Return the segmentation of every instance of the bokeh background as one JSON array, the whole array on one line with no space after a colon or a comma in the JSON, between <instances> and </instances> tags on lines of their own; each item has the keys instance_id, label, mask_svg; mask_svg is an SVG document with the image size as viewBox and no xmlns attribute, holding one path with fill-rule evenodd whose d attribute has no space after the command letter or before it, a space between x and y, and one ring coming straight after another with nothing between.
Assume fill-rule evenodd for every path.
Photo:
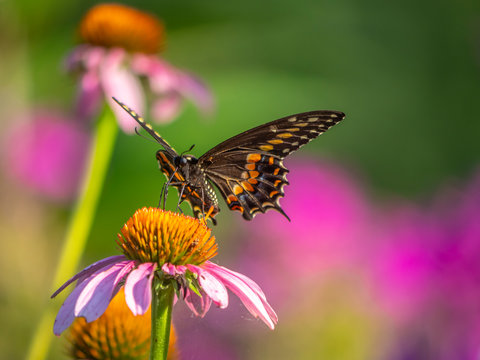
<instances>
[{"instance_id":1,"label":"bokeh background","mask_svg":"<svg viewBox=\"0 0 480 360\"><path fill-rule=\"evenodd\" d=\"M214 233L220 243L219 263L248 275L262 286L280 318L277 330L271 331L254 319L233 296L227 310L212 309L203 320L194 318L180 302L174 316L183 359L477 359L480 353L480 227L477 216L480 212L480 2L472 0L456 1L305 0L301 1L185 1L129 1L124 3L156 14L166 25L167 48L160 55L174 65L197 74L208 84L216 100L216 112L210 117L202 117L190 103L175 122L156 128L180 152L195 144L194 154L199 155L226 138L256 125L294 113L317 109L339 109L347 114L346 120L287 159L290 183L282 203L292 223L272 211L247 223L223 204ZM2 168L1 173L0 232L2 247L0 254L0 352L5 359L22 359L35 326L51 294L51 281L74 200L68 196L75 188L82 165L82 146L55 161L71 175L55 174L51 189L64 189L64 193L35 188L27 179L36 175L16 168L44 162L39 148L27 153L21 148L23 129L37 118L70 117L75 99L77 80L65 72L61 64L76 42L76 28L84 13L97 1L0 1L0 87ZM163 180L154 156L157 144L121 132L118 139L82 265L116 253L115 237L124 222L139 207L156 205ZM65 359L65 339L56 337L49 359ZM46 146L71 139L53 130L41 142ZM89 132L80 131L70 135L81 143L88 143Z\"/></svg>"}]
</instances>

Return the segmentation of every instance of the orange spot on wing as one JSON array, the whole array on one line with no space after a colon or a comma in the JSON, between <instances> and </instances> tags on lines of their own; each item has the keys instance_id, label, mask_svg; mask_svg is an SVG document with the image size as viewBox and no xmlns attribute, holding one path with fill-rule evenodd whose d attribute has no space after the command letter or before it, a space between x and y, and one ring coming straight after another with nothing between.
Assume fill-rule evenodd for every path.
<instances>
[{"instance_id":1,"label":"orange spot on wing","mask_svg":"<svg viewBox=\"0 0 480 360\"><path fill-rule=\"evenodd\" d=\"M276 187L283 181L281 180L276 180L274 183L274 187Z\"/></svg>"},{"instance_id":2,"label":"orange spot on wing","mask_svg":"<svg viewBox=\"0 0 480 360\"><path fill-rule=\"evenodd\" d=\"M255 170L256 167L254 163L249 163L251 164L246 164L245 167L247 170Z\"/></svg>"},{"instance_id":3,"label":"orange spot on wing","mask_svg":"<svg viewBox=\"0 0 480 360\"><path fill-rule=\"evenodd\" d=\"M235 196L230 194L231 195L228 195L226 200L227 202L227 204L229 204L233 202L237 202L238 200L239 199Z\"/></svg>"},{"instance_id":4,"label":"orange spot on wing","mask_svg":"<svg viewBox=\"0 0 480 360\"><path fill-rule=\"evenodd\" d=\"M243 188L242 187L238 185L234 185L233 187L233 191L235 195L241 194L243 192Z\"/></svg>"},{"instance_id":5,"label":"orange spot on wing","mask_svg":"<svg viewBox=\"0 0 480 360\"><path fill-rule=\"evenodd\" d=\"M253 163L257 162L261 160L261 155L262 154L255 153L247 155L247 162Z\"/></svg>"},{"instance_id":6,"label":"orange spot on wing","mask_svg":"<svg viewBox=\"0 0 480 360\"><path fill-rule=\"evenodd\" d=\"M248 191L250 192L254 192L254 189L252 185L247 181L244 181L241 183L243 187L244 188Z\"/></svg>"},{"instance_id":7,"label":"orange spot on wing","mask_svg":"<svg viewBox=\"0 0 480 360\"><path fill-rule=\"evenodd\" d=\"M231 210L238 210L243 213L244 212L244 208L243 207L238 205L235 205L231 207Z\"/></svg>"},{"instance_id":8,"label":"orange spot on wing","mask_svg":"<svg viewBox=\"0 0 480 360\"><path fill-rule=\"evenodd\" d=\"M274 157L271 156L269 159L268 163L270 164L268 165L273 165L274 163Z\"/></svg>"},{"instance_id":9,"label":"orange spot on wing","mask_svg":"<svg viewBox=\"0 0 480 360\"><path fill-rule=\"evenodd\" d=\"M249 183L254 185L258 183L258 180L254 178L249 178L248 181Z\"/></svg>"},{"instance_id":10,"label":"orange spot on wing","mask_svg":"<svg viewBox=\"0 0 480 360\"><path fill-rule=\"evenodd\" d=\"M271 197L272 197L279 193L278 191L273 191L268 195Z\"/></svg>"},{"instance_id":11,"label":"orange spot on wing","mask_svg":"<svg viewBox=\"0 0 480 360\"><path fill-rule=\"evenodd\" d=\"M249 171L249 173L250 177L254 178L258 177L259 173L258 171Z\"/></svg>"},{"instance_id":12,"label":"orange spot on wing","mask_svg":"<svg viewBox=\"0 0 480 360\"><path fill-rule=\"evenodd\" d=\"M276 168L273 173L274 175L278 175L278 174L280 170L280 168Z\"/></svg>"}]
</instances>

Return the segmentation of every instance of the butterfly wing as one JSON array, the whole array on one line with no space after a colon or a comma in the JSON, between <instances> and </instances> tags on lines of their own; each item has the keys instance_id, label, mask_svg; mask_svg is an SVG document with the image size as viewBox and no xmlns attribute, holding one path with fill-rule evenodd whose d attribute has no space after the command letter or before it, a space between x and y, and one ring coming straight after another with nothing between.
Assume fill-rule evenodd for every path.
<instances>
[{"instance_id":1,"label":"butterfly wing","mask_svg":"<svg viewBox=\"0 0 480 360\"><path fill-rule=\"evenodd\" d=\"M144 119L140 116L133 110L123 103L114 97L111 98L120 105L133 119L137 121L138 124L142 126L149 135L153 137L155 141L156 141L173 157L178 156L177 152L174 150L172 146L165 141L160 135L160 134L155 131L150 124L146 123Z\"/></svg>"},{"instance_id":2,"label":"butterfly wing","mask_svg":"<svg viewBox=\"0 0 480 360\"><path fill-rule=\"evenodd\" d=\"M263 213L269 209L274 209L288 217L279 205L279 199L284 196L283 187L288 184L286 177L288 171L283 164L283 159L339 122L345 117L344 113L336 111L323 110L297 114L267 123L242 133L227 140L218 145L199 158L199 164L204 170L207 177L217 186L230 209L240 211L246 220L250 220L259 212Z\"/></svg>"}]
</instances>

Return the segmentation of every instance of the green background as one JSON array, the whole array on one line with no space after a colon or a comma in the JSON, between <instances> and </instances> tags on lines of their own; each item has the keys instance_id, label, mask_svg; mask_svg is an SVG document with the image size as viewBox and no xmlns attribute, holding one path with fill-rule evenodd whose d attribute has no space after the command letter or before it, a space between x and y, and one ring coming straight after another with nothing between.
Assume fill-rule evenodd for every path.
<instances>
[{"instance_id":1,"label":"green background","mask_svg":"<svg viewBox=\"0 0 480 360\"><path fill-rule=\"evenodd\" d=\"M446 183L468 178L477 167L480 147L480 3L476 1L414 1L346 0L248 1L131 1L125 3L157 14L166 24L167 47L162 56L176 66L194 72L207 83L216 97L217 109L213 118L202 119L191 104L175 122L158 130L180 152L195 144L194 154L199 155L226 138L256 125L294 113L318 109L334 109L347 113L345 121L303 149L300 153L332 159L357 173L375 197L392 196L424 201ZM62 60L76 43L75 32L81 17L94 1L7 1L0 2L0 81L1 128L5 130L23 109L39 106L59 107L67 111L74 105L76 80L62 72ZM22 358L32 329L50 293L49 284L70 209L46 203L2 175L2 196L13 201L2 201L2 269L0 353L8 359ZM114 235L135 209L147 205L156 205L163 177L158 170L154 155L157 147L154 143L121 133L118 139L86 254L84 265L115 251ZM224 210L218 217L221 224L215 231L218 238L227 238L233 214ZM62 358L61 342L57 341L54 358ZM355 358L333 352L339 358Z\"/></svg>"}]
</instances>

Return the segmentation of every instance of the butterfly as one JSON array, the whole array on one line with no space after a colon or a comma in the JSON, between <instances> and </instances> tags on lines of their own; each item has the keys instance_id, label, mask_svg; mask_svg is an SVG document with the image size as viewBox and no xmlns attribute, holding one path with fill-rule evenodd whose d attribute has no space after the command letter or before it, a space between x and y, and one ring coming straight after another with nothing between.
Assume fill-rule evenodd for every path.
<instances>
[{"instance_id":1,"label":"butterfly","mask_svg":"<svg viewBox=\"0 0 480 360\"><path fill-rule=\"evenodd\" d=\"M170 185L176 187L179 193L179 203L185 201L189 202L196 217L203 218L206 213L215 225L215 216L220 210L218 200L212 184L216 186L230 209L241 212L245 220L252 220L257 213L264 213L270 209L274 209L290 220L279 204L279 199L284 196L284 186L289 184L286 178L288 171L283 164L284 158L344 119L345 114L339 111L321 110L295 114L259 126L241 133L217 145L198 158L188 154L179 154L147 123L137 113L121 102L112 98L128 113L162 146L164 150L158 150L156 154L160 169L166 175L165 193Z\"/></svg>"}]
</instances>

